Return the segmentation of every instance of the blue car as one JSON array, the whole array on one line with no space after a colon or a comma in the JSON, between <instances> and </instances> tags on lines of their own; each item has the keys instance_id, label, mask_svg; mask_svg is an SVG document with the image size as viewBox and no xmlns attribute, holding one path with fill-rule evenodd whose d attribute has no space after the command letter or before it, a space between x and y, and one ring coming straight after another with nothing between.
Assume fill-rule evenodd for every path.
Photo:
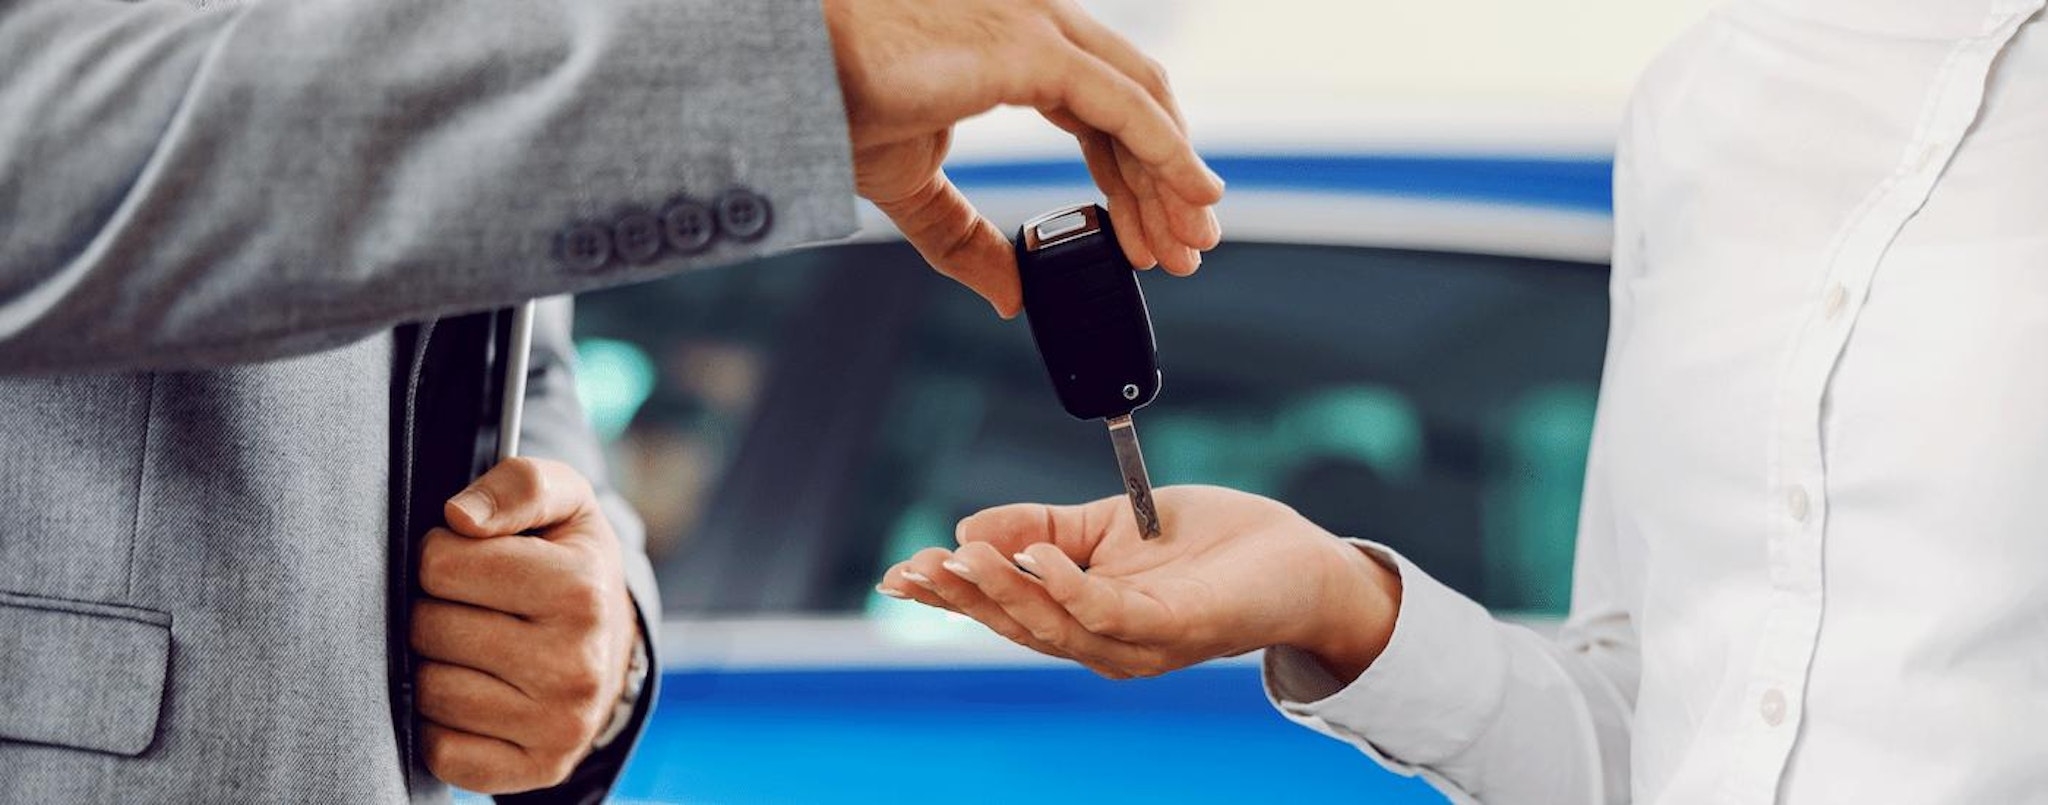
<instances>
[{"instance_id":1,"label":"blue car","mask_svg":"<svg viewBox=\"0 0 2048 805\"><path fill-rule=\"evenodd\" d=\"M934 275L872 209L864 234L848 243L586 296L578 304L580 387L625 492L644 515L667 610L659 707L617 795L627 800L671 802L1253 802L1340 795L1361 802L1442 802L1422 780L1394 775L1347 747L1290 725L1264 701L1256 657L1233 658L1151 680L1112 682L1008 644L968 622L874 593L880 570L926 546L951 544L953 522L983 507L1016 501L1077 502L1120 493L1119 476L1099 423L1070 420L1055 401L1023 321L1001 322L980 299ZM1562 614L1568 597L1572 540L1606 332L1610 164L1597 120L1579 135L1516 140L1490 128L1436 151L1428 125L1405 142L1369 118L1264 136L1255 120L1239 117L1203 148L1231 187L1220 213L1227 238L1192 279L1144 274L1165 383L1156 403L1138 413L1156 483L1215 483L1276 497L1336 533L1382 541L1501 614L1544 628ZM1011 226L1043 210L1097 198L1078 158L1014 132L1038 129L1011 115L962 133L961 142L995 144L956 155L948 173L1000 225ZM1191 111L1204 105L1202 84L1177 82ZM1591 104L1618 116L1618 94Z\"/></svg>"}]
</instances>

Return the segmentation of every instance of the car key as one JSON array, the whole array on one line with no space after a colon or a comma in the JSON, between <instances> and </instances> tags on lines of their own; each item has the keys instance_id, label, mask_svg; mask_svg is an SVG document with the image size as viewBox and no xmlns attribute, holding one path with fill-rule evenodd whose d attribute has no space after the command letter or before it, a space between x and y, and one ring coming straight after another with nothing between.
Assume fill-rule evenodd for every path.
<instances>
[{"instance_id":1,"label":"car key","mask_svg":"<svg viewBox=\"0 0 2048 805\"><path fill-rule=\"evenodd\" d=\"M1087 204L1052 211L1027 221L1020 229L1016 247L1025 313L1034 339L1063 409L1078 419L1105 419L1140 534L1147 540L1161 535L1161 527L1131 413L1155 399L1161 380L1153 331L1136 273L1119 246L1109 213L1098 205Z\"/></svg>"}]
</instances>

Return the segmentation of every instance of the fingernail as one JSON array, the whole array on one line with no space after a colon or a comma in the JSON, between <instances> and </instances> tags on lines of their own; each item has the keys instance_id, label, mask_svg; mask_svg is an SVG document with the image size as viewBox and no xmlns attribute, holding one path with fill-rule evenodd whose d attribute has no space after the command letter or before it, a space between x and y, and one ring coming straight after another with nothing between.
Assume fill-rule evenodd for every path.
<instances>
[{"instance_id":1,"label":"fingernail","mask_svg":"<svg viewBox=\"0 0 2048 805\"><path fill-rule=\"evenodd\" d=\"M919 573L911 571L905 571L902 575L904 579L928 589L933 588L933 583L929 577Z\"/></svg>"},{"instance_id":2,"label":"fingernail","mask_svg":"<svg viewBox=\"0 0 2048 805\"><path fill-rule=\"evenodd\" d=\"M908 595L883 585L877 584L875 590L879 593L889 597L901 600L908 600Z\"/></svg>"},{"instance_id":3,"label":"fingernail","mask_svg":"<svg viewBox=\"0 0 2048 805\"><path fill-rule=\"evenodd\" d=\"M1012 559L1016 564L1025 569L1035 573L1040 570L1039 562L1033 556L1021 552L1013 555Z\"/></svg>"},{"instance_id":4,"label":"fingernail","mask_svg":"<svg viewBox=\"0 0 2048 805\"><path fill-rule=\"evenodd\" d=\"M1205 163L1203 167L1212 183L1219 189L1224 188L1228 185L1223 178L1212 168Z\"/></svg>"},{"instance_id":5,"label":"fingernail","mask_svg":"<svg viewBox=\"0 0 2048 805\"><path fill-rule=\"evenodd\" d=\"M490 512L488 500L480 493L473 490L465 490L451 499L450 503L465 514L474 523L482 524L488 517Z\"/></svg>"},{"instance_id":6,"label":"fingernail","mask_svg":"<svg viewBox=\"0 0 2048 805\"><path fill-rule=\"evenodd\" d=\"M942 567L953 574L969 581L973 581L973 574L971 569L961 561L948 559L942 563Z\"/></svg>"}]
</instances>

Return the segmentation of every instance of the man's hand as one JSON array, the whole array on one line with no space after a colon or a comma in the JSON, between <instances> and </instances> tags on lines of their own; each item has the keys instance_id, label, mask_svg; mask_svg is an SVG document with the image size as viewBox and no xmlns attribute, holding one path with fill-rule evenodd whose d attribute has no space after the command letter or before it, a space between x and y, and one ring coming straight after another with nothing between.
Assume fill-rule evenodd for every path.
<instances>
[{"instance_id":1,"label":"man's hand","mask_svg":"<svg viewBox=\"0 0 2048 805\"><path fill-rule=\"evenodd\" d=\"M858 194L878 204L933 267L978 291L1006 318L1022 309L1013 249L1005 233L977 212L940 170L955 123L1002 105L1032 107L1078 139L1092 176L1107 200L1124 250L1135 266L1160 264L1176 274L1191 274L1222 234L1210 206L1220 200L1224 185L1193 151L1162 68L1068 0L824 0L849 121Z\"/></svg>"},{"instance_id":2,"label":"man's hand","mask_svg":"<svg viewBox=\"0 0 2048 805\"><path fill-rule=\"evenodd\" d=\"M1286 644L1314 653L1341 680L1355 679L1383 650L1390 636L1401 593L1397 576L1280 503L1218 487L1182 486L1156 490L1164 536L1150 541L1141 538L1124 496L1077 506L1011 505L982 511L959 523L957 551L929 548L885 572L881 591L959 612L1032 649L1075 660L1111 678L1156 675L1214 658Z\"/></svg>"},{"instance_id":3,"label":"man's hand","mask_svg":"<svg viewBox=\"0 0 2048 805\"><path fill-rule=\"evenodd\" d=\"M424 754L430 770L448 783L485 794L538 789L560 783L591 750L592 740L606 724L623 689L638 633L638 619L623 578L619 545L586 480L564 463L517 457L500 464L446 504L445 517L452 528L430 531L422 549L420 582L427 595L414 606L410 645L423 658L417 669L417 702L424 721Z\"/></svg>"}]
</instances>

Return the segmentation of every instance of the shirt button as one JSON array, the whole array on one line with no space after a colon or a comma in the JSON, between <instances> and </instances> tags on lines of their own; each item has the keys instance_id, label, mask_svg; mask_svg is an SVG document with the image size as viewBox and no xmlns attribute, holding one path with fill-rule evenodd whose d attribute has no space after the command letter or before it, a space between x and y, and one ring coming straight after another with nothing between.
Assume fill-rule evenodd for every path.
<instances>
[{"instance_id":1,"label":"shirt button","mask_svg":"<svg viewBox=\"0 0 2048 805\"><path fill-rule=\"evenodd\" d=\"M1773 727L1779 726L1783 721L1785 716L1787 703L1786 697L1779 689L1773 688L1764 694L1759 705L1759 713L1766 725Z\"/></svg>"},{"instance_id":2,"label":"shirt button","mask_svg":"<svg viewBox=\"0 0 2048 805\"><path fill-rule=\"evenodd\" d=\"M1810 512L1810 501L1809 496L1804 487L1795 485L1789 489L1786 495L1787 512L1794 521L1804 522Z\"/></svg>"},{"instance_id":3,"label":"shirt button","mask_svg":"<svg viewBox=\"0 0 2048 805\"><path fill-rule=\"evenodd\" d=\"M1833 320L1839 317L1845 308L1848 300L1848 290L1842 285L1836 284L1831 286L1827 292L1824 302L1824 316L1829 320Z\"/></svg>"}]
</instances>

